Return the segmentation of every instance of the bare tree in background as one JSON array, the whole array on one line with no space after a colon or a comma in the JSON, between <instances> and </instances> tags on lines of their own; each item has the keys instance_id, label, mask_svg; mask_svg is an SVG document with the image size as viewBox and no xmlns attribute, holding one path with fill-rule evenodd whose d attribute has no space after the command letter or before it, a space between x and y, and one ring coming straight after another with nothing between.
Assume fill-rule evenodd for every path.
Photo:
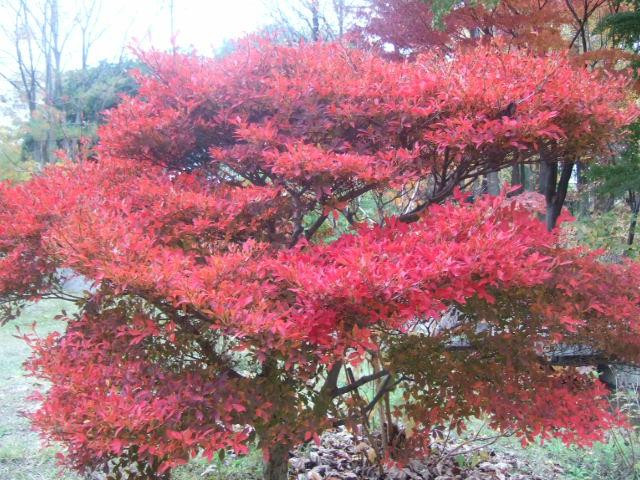
<instances>
[{"instance_id":1,"label":"bare tree in background","mask_svg":"<svg viewBox=\"0 0 640 480\"><path fill-rule=\"evenodd\" d=\"M29 116L33 117L37 108L38 92L40 85L38 77L39 50L35 44L35 39L31 32L30 14L24 1L19 1L15 7L15 18L12 26L14 30L8 30L9 35L13 40L13 45L16 63L18 68L19 76L19 81L5 74L3 76L18 92L25 101L29 112Z\"/></svg>"},{"instance_id":2,"label":"bare tree in background","mask_svg":"<svg viewBox=\"0 0 640 480\"><path fill-rule=\"evenodd\" d=\"M103 0L78 0L71 2L62 2L58 0L6 0L0 2L0 6L8 17L13 19L12 23L7 22L1 29L12 46L12 51L6 53L14 67L12 73L5 72L0 74L14 88L26 107L32 135L24 148L38 164L43 165L52 161L52 153L56 146L63 114L56 107L60 104L62 88L63 59L66 53L67 43L72 34L79 33L81 46L80 61L83 72L87 69L89 53L94 43L104 31L98 28L98 21Z\"/></svg>"},{"instance_id":3,"label":"bare tree in background","mask_svg":"<svg viewBox=\"0 0 640 480\"><path fill-rule=\"evenodd\" d=\"M355 22L357 10L363 6L363 1L347 0L263 0L272 18L272 25L287 41L296 42L304 40L317 41L334 40L342 37Z\"/></svg>"},{"instance_id":4,"label":"bare tree in background","mask_svg":"<svg viewBox=\"0 0 640 480\"><path fill-rule=\"evenodd\" d=\"M88 63L89 52L94 44L103 34L107 29L99 26L99 19L103 4L102 0L81 0L77 8L76 23L80 32L81 40L81 67L82 71L86 71Z\"/></svg>"},{"instance_id":5,"label":"bare tree in background","mask_svg":"<svg viewBox=\"0 0 640 480\"><path fill-rule=\"evenodd\" d=\"M77 8L77 12L75 22L80 32L81 50L81 70L83 79L85 79L88 65L89 52L94 43L102 36L106 29L103 26L101 29L98 23L102 7L102 0L80 0ZM75 122L82 130L84 123L82 109L78 108L76 110ZM65 138L66 150L75 149L74 143Z\"/></svg>"},{"instance_id":6,"label":"bare tree in background","mask_svg":"<svg viewBox=\"0 0 640 480\"><path fill-rule=\"evenodd\" d=\"M11 41L14 50L13 57L18 74L15 78L3 73L4 78L14 87L27 106L30 122L44 121L50 124L56 120L50 115L51 111L47 108L54 104L60 93L61 81L61 62L64 46L69 33L62 38L60 34L59 7L58 0L44 0L37 2L22 0L5 1L3 7L12 13L14 20L11 25L4 28L5 34ZM41 165L49 162L53 139L50 129L43 129L42 134L34 137L30 147L34 159ZM38 108L41 102L45 108Z\"/></svg>"}]
</instances>

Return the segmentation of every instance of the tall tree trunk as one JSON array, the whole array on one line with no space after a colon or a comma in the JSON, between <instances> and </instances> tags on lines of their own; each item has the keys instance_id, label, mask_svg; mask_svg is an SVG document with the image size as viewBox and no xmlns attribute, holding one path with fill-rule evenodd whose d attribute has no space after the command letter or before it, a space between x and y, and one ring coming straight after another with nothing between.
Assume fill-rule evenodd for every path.
<instances>
[{"instance_id":1,"label":"tall tree trunk","mask_svg":"<svg viewBox=\"0 0 640 480\"><path fill-rule=\"evenodd\" d=\"M576 162L576 186L578 193L579 197L578 202L578 215L582 216L586 216L589 211L589 192L587 189L587 184L585 180L585 165L581 162Z\"/></svg>"},{"instance_id":2,"label":"tall tree trunk","mask_svg":"<svg viewBox=\"0 0 640 480\"><path fill-rule=\"evenodd\" d=\"M54 106L61 96L61 86L62 82L61 77L61 64L62 48L59 29L59 15L58 0L50 0L51 4L51 17L50 24L51 46L51 53L53 58L52 67L52 85L51 90L52 94L51 101Z\"/></svg>"},{"instance_id":3,"label":"tall tree trunk","mask_svg":"<svg viewBox=\"0 0 640 480\"><path fill-rule=\"evenodd\" d=\"M263 463L263 480L287 480L288 476L288 467L289 451L291 450L291 446L278 444L271 447L268 449L269 459Z\"/></svg>"},{"instance_id":4,"label":"tall tree trunk","mask_svg":"<svg viewBox=\"0 0 640 480\"><path fill-rule=\"evenodd\" d=\"M319 0L311 0L312 27L312 39L315 43L320 40L320 21Z\"/></svg>"},{"instance_id":5,"label":"tall tree trunk","mask_svg":"<svg viewBox=\"0 0 640 480\"><path fill-rule=\"evenodd\" d=\"M498 172L491 172L486 175L487 183L487 192L491 195L500 195L500 183L499 179Z\"/></svg>"},{"instance_id":6,"label":"tall tree trunk","mask_svg":"<svg viewBox=\"0 0 640 480\"><path fill-rule=\"evenodd\" d=\"M338 38L342 38L344 34L346 10L345 7L345 0L334 0L334 8L336 15L338 23Z\"/></svg>"},{"instance_id":7,"label":"tall tree trunk","mask_svg":"<svg viewBox=\"0 0 640 480\"><path fill-rule=\"evenodd\" d=\"M542 159L539 165L538 178L538 193L545 195L547 191L547 189L551 187L552 180L551 177L553 177L553 185L555 185L555 177L557 174L557 164ZM555 172L553 171L555 167Z\"/></svg>"},{"instance_id":8,"label":"tall tree trunk","mask_svg":"<svg viewBox=\"0 0 640 480\"><path fill-rule=\"evenodd\" d=\"M615 197L610 194L602 194L596 196L594 204L594 210L601 213L605 213L611 211L614 206Z\"/></svg>"},{"instance_id":9,"label":"tall tree trunk","mask_svg":"<svg viewBox=\"0 0 640 480\"><path fill-rule=\"evenodd\" d=\"M638 215L640 210L640 200L637 196L635 192L629 191L629 201L631 208L631 217L628 234L627 241L627 245L631 246L634 242L635 232L637 224Z\"/></svg>"},{"instance_id":10,"label":"tall tree trunk","mask_svg":"<svg viewBox=\"0 0 640 480\"><path fill-rule=\"evenodd\" d=\"M517 163L512 166L511 171L511 185L519 185L519 189L512 191L512 195L517 195L521 193L525 190L526 186L525 169L525 165L521 163Z\"/></svg>"},{"instance_id":11,"label":"tall tree trunk","mask_svg":"<svg viewBox=\"0 0 640 480\"><path fill-rule=\"evenodd\" d=\"M52 162L52 158L51 158L54 153L55 147L55 139L52 133L53 124L50 118L49 120L49 125L46 132L46 136L43 142L42 150L43 154L42 161L44 166L45 165Z\"/></svg>"},{"instance_id":12,"label":"tall tree trunk","mask_svg":"<svg viewBox=\"0 0 640 480\"><path fill-rule=\"evenodd\" d=\"M567 161L563 162L560 178L558 181L558 162L552 161L542 161L540 165L540 191L544 194L546 203L546 226L549 231L553 230L555 227L565 201L569 183L574 166L574 162Z\"/></svg>"}]
</instances>

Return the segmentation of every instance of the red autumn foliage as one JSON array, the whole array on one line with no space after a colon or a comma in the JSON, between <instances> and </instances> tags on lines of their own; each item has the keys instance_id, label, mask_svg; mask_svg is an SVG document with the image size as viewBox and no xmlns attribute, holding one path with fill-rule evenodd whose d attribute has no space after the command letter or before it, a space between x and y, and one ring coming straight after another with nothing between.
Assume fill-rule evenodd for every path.
<instances>
[{"instance_id":1,"label":"red autumn foliage","mask_svg":"<svg viewBox=\"0 0 640 480\"><path fill-rule=\"evenodd\" d=\"M504 0L490 4L479 2L452 7L449 11L440 12L440 18L436 21L433 2L422 0L374 0L371 6L371 12L366 13L366 25L362 30L363 34L382 45L386 44L394 46L396 53L421 51L432 48L449 48L459 43L471 43L490 38L501 37L514 46L525 46L535 50L542 51L566 47L567 41L562 38L561 32L562 26L570 23L571 17L564 0L539 1L535 0Z\"/></svg>"},{"instance_id":2,"label":"red autumn foliage","mask_svg":"<svg viewBox=\"0 0 640 480\"><path fill-rule=\"evenodd\" d=\"M228 184L227 166L255 185L282 183L301 201L298 214L332 202L339 203L378 185L403 184L427 177L432 181L430 193L423 192L424 201L443 200L456 185L513 163L537 161L541 148L549 160L588 160L610 146L620 128L630 122L637 113L621 78L599 78L599 74L572 67L564 53L536 59L522 51L503 53L499 47L488 46L443 56L434 53L422 55L414 63L392 63L372 54L329 44L287 48L258 44L221 60L146 54L146 62L155 67L153 76L141 78L140 96L124 102L120 108L110 113L110 123L101 130L101 154L143 160L179 169L201 168Z\"/></svg>"},{"instance_id":3,"label":"red autumn foliage","mask_svg":"<svg viewBox=\"0 0 640 480\"><path fill-rule=\"evenodd\" d=\"M266 478L282 478L283 452L340 420L352 425L362 420L341 371L375 355L382 364L381 373L355 381L364 385L378 377L405 393L397 414L415 426L406 449L425 447L426 432L435 424L486 414L495 428L516 430L525 441L556 436L578 444L593 441L619 419L608 409L603 388L594 378L551 367L549 353L560 346L585 345L612 361L637 362L640 354L640 271L635 263L601 264L593 253L564 247L527 208L501 197L470 200L458 192L454 200L425 207L450 195L457 184L515 161L536 161L540 148L559 157L584 158L603 149L636 114L622 85L573 68L561 54L541 59L488 47L443 58L424 56L414 63L390 62L365 52L315 45L291 48L253 42L222 60L152 53L145 56L152 74L140 76L140 96L122 101L101 132L97 159L51 167L24 185L0 185L0 291L8 306L43 297L63 295L61 273L72 271L94 283L91 291L78 298L79 314L65 317L67 332L43 338L28 337L36 352L28 365L33 374L52 383L32 421L47 439L65 443L68 463L83 471L120 456L164 472L201 451L209 457L222 448L244 453L256 435L270 462ZM329 217L366 200L372 192L390 192L422 181L414 210L423 213L416 222L390 207L381 226L357 222L332 243L318 238Z\"/></svg>"},{"instance_id":4,"label":"red autumn foliage","mask_svg":"<svg viewBox=\"0 0 640 480\"><path fill-rule=\"evenodd\" d=\"M444 8L431 0L372 0L370 9L363 15L365 24L361 31L365 38L380 45L392 45L396 54L409 54L436 47L448 49L460 43L471 44L490 39L500 38L510 45L539 53L545 53L549 51L582 48L582 54L588 50L586 43L588 37L589 21L599 13L607 13L612 3L604 0L502 0L495 2L462 2L440 12L437 20L433 9Z\"/></svg>"}]
</instances>

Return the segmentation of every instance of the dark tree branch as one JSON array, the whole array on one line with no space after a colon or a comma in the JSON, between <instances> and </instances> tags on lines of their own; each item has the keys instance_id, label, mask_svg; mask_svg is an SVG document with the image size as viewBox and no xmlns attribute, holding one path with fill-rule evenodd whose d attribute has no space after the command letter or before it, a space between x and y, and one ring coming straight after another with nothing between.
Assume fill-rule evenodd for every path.
<instances>
[{"instance_id":1,"label":"dark tree branch","mask_svg":"<svg viewBox=\"0 0 640 480\"><path fill-rule=\"evenodd\" d=\"M310 228L305 231L304 235L307 240L310 240L317 231L328 217L327 215L323 214L318 218Z\"/></svg>"},{"instance_id":2,"label":"dark tree branch","mask_svg":"<svg viewBox=\"0 0 640 480\"><path fill-rule=\"evenodd\" d=\"M368 414L383 397L386 393L390 391L388 387L389 383L391 380L391 375L388 375L374 397L364 409L365 414Z\"/></svg>"},{"instance_id":3,"label":"dark tree branch","mask_svg":"<svg viewBox=\"0 0 640 480\"><path fill-rule=\"evenodd\" d=\"M385 376L389 376L389 372L386 370L381 370L381 371L362 377L348 385L343 387L333 389L332 394L333 397L337 397L349 393L370 382Z\"/></svg>"}]
</instances>

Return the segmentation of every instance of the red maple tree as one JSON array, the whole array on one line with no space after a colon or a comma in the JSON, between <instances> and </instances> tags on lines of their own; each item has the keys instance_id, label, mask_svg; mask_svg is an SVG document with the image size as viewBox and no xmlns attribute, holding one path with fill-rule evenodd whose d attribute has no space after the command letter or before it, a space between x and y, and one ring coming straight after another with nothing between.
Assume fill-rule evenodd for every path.
<instances>
[{"instance_id":1,"label":"red maple tree","mask_svg":"<svg viewBox=\"0 0 640 480\"><path fill-rule=\"evenodd\" d=\"M578 71L561 55L538 58L489 46L444 57L425 56L412 63L390 62L372 54L331 45L283 47L252 39L223 60L155 53L143 55L151 73L138 76L140 95L123 101L100 132L97 159L51 167L25 184L0 186L0 288L7 320L23 302L46 297L70 298L78 303L78 314L66 316L67 330L44 338L28 337L35 351L27 366L35 376L51 382L32 421L48 440L64 442L67 463L80 470L135 463L142 478L160 478L199 452L210 457L222 449L245 453L256 437L265 454L265 479L286 479L287 451L340 421L355 426L376 404L359 404L351 394L362 386L381 379L380 394L398 387L404 395L395 415L414 426L403 453L413 456L426 449L431 426L485 414L495 429L515 429L525 441L556 436L578 444L593 441L619 419L610 411L600 382L571 369L554 371L548 353L558 346L584 345L611 361L637 362L640 354L640 302L637 264L600 264L596 254L569 248L524 206L499 196L470 201L462 193L439 205L459 185L481 173L515 161L537 161L539 150L575 157L602 150L637 113L621 83ZM389 201L377 226L358 218L373 194L396 198L409 187L414 194L402 208ZM63 289L69 271L87 278L94 287L78 298ZM356 378L357 366L374 357L378 370ZM348 232L335 227L343 217L351 223Z\"/></svg>"},{"instance_id":2,"label":"red maple tree","mask_svg":"<svg viewBox=\"0 0 640 480\"><path fill-rule=\"evenodd\" d=\"M551 50L571 49L584 53L589 51L589 22L596 16L614 7L614 3L606 0L502 0L495 2L461 2L448 7L429 0L374 0L362 14L364 26L359 29L368 41L393 47L396 54L406 55L434 48L452 48L461 43L472 44L500 37L510 45L543 54Z\"/></svg>"},{"instance_id":3,"label":"red maple tree","mask_svg":"<svg viewBox=\"0 0 640 480\"><path fill-rule=\"evenodd\" d=\"M373 0L363 15L364 26L359 28L361 41L368 45L374 45L391 57L399 59L415 58L422 52L433 50L448 51L467 47L473 56L478 45L497 43L508 49L521 49L534 56L547 56L559 51L568 52L573 62L588 68L575 71L584 73L597 67L611 75L629 74L629 70L621 69L621 65L629 65L638 59L635 55L618 48L607 48L602 37L597 50L590 39L590 24L608 11L619 9L620 5L603 0L501 0L497 2L483 2L444 4L427 0ZM559 155L540 147L539 189L546 197L546 222L549 229L555 228L566 198L574 167L578 164L578 173L586 164L580 155ZM498 188L497 176L488 176L495 192ZM516 182L521 175L516 168L511 176ZM591 156L598 156L602 152L592 151ZM510 103L515 108L518 103Z\"/></svg>"}]
</instances>

